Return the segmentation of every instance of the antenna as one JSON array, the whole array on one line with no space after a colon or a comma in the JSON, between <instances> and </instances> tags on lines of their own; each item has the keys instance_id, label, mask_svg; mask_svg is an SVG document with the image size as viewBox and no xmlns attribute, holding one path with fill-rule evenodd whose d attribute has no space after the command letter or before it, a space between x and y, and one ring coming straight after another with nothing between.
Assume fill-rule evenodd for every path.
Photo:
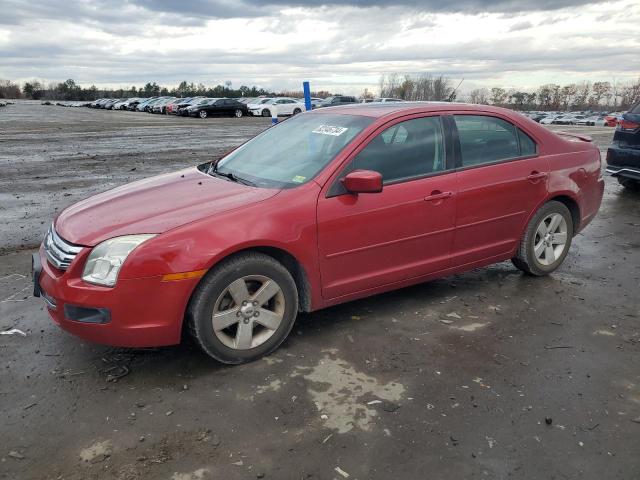
<instances>
[{"instance_id":1,"label":"antenna","mask_svg":"<svg viewBox=\"0 0 640 480\"><path fill-rule=\"evenodd\" d=\"M446 101L448 102L452 102L454 100L456 92L464 80L464 78L462 78L457 86L452 92L449 97Z\"/></svg>"}]
</instances>

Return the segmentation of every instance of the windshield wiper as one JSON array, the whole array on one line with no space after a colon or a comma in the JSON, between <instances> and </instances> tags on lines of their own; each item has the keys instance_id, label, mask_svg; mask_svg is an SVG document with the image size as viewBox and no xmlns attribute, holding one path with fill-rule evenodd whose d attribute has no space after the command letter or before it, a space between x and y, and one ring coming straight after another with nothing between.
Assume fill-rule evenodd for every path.
<instances>
[{"instance_id":1,"label":"windshield wiper","mask_svg":"<svg viewBox=\"0 0 640 480\"><path fill-rule=\"evenodd\" d=\"M219 171L217 167L217 162L209 169L209 174L214 175L225 178L231 181L249 186L256 186L255 183L243 178L236 175L230 172L223 172Z\"/></svg>"}]
</instances>

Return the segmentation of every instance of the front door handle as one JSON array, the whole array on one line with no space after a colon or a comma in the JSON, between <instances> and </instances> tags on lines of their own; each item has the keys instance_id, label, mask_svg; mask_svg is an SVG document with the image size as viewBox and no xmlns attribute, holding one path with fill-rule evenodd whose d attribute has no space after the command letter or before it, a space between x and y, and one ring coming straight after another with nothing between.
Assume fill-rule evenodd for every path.
<instances>
[{"instance_id":1,"label":"front door handle","mask_svg":"<svg viewBox=\"0 0 640 480\"><path fill-rule=\"evenodd\" d=\"M430 195L424 198L425 201L435 201L447 199L453 196L453 192L442 192L438 190L433 190Z\"/></svg>"},{"instance_id":2,"label":"front door handle","mask_svg":"<svg viewBox=\"0 0 640 480\"><path fill-rule=\"evenodd\" d=\"M532 171L530 175L526 176L529 181L534 181L547 178L548 174L549 173L544 172Z\"/></svg>"}]
</instances>

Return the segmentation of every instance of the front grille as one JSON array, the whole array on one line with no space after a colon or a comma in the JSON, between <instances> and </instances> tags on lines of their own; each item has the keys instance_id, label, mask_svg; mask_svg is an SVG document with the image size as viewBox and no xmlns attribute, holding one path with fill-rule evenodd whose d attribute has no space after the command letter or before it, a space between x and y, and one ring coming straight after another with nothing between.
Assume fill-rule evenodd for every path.
<instances>
[{"instance_id":1,"label":"front grille","mask_svg":"<svg viewBox=\"0 0 640 480\"><path fill-rule=\"evenodd\" d=\"M81 246L74 245L61 238L55 231L52 225L49 229L44 240L44 248L48 261L55 267L61 270L66 270L74 259L77 254L82 250Z\"/></svg>"}]
</instances>

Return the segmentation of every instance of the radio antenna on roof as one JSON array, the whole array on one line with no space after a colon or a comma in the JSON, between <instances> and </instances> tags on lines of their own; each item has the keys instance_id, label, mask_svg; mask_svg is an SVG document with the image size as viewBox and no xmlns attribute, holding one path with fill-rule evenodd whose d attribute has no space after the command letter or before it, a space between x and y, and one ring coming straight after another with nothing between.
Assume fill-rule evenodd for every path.
<instances>
[{"instance_id":1,"label":"radio antenna on roof","mask_svg":"<svg viewBox=\"0 0 640 480\"><path fill-rule=\"evenodd\" d=\"M448 102L452 102L455 98L456 97L456 93L458 89L464 80L464 78L462 78L456 88L452 91L450 95L446 101Z\"/></svg>"}]
</instances>

